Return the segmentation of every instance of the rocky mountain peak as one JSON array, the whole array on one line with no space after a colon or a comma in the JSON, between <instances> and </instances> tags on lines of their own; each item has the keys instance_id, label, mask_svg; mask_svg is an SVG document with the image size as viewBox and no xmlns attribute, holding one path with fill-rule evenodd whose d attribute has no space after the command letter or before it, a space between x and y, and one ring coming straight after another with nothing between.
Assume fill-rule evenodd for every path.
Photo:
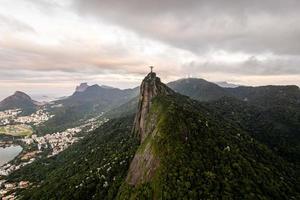
<instances>
[{"instance_id":1,"label":"rocky mountain peak","mask_svg":"<svg viewBox=\"0 0 300 200\"><path fill-rule=\"evenodd\" d=\"M87 83L81 83L80 85L76 87L76 92L82 92L86 90L89 86Z\"/></svg>"},{"instance_id":2,"label":"rocky mountain peak","mask_svg":"<svg viewBox=\"0 0 300 200\"><path fill-rule=\"evenodd\" d=\"M161 82L160 78L156 76L156 73L152 72L150 72L144 79L140 87L140 94L139 98L138 111L136 114L134 122L133 132L136 136L140 138L140 142L142 143L147 136L148 135L145 129L146 127L146 118L148 114L151 107L151 102L153 98L159 95L167 95L172 94L175 92L169 88L164 84Z\"/></svg>"},{"instance_id":3,"label":"rocky mountain peak","mask_svg":"<svg viewBox=\"0 0 300 200\"><path fill-rule=\"evenodd\" d=\"M25 93L20 91L16 91L14 94L6 98L0 102L0 110L3 110L20 108L24 111L25 110L29 112L33 112L38 104L39 103L31 99L31 97Z\"/></svg>"},{"instance_id":4,"label":"rocky mountain peak","mask_svg":"<svg viewBox=\"0 0 300 200\"><path fill-rule=\"evenodd\" d=\"M11 98L24 99L28 100L32 100L30 96L25 93L20 91L16 91L11 97Z\"/></svg>"}]
</instances>

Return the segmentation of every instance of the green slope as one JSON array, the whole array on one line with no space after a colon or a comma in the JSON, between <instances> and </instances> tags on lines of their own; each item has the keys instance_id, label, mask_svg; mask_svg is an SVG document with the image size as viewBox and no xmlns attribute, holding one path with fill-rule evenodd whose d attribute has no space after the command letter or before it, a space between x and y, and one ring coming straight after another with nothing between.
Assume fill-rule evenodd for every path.
<instances>
[{"instance_id":1,"label":"green slope","mask_svg":"<svg viewBox=\"0 0 300 200\"><path fill-rule=\"evenodd\" d=\"M104 114L105 117L111 119L123 117L130 115L132 115L136 113L138 108L138 97L134 97L134 98L127 102L115 108L110 110Z\"/></svg>"},{"instance_id":2,"label":"green slope","mask_svg":"<svg viewBox=\"0 0 300 200\"><path fill-rule=\"evenodd\" d=\"M235 88L227 88L225 89L228 93L237 98L241 100L246 101L253 105L258 106L256 107L267 108L277 106L284 106L288 107L291 106L300 105L300 91L299 87L291 85L285 86L276 86L268 85L270 86L248 87L242 86Z\"/></svg>"},{"instance_id":3,"label":"green slope","mask_svg":"<svg viewBox=\"0 0 300 200\"><path fill-rule=\"evenodd\" d=\"M136 149L137 141L130 135L131 125L133 120L132 116L125 119L113 120L105 124L100 128L96 130L91 134L87 136L82 140L57 156L53 158L40 160L17 171L7 178L10 181L28 180L34 184L31 188L20 193L22 199L34 200L63 199L113 199L116 195L121 184L127 173L128 166Z\"/></svg>"},{"instance_id":4,"label":"green slope","mask_svg":"<svg viewBox=\"0 0 300 200\"><path fill-rule=\"evenodd\" d=\"M241 86L234 88L223 88L219 87L214 84L201 79L183 79L167 84L180 93L200 101L209 100L207 104L210 108L221 115L232 123L236 124L246 131L252 136L261 142L267 145L279 155L288 161L297 164L299 169L300 157L300 91L299 87L291 85L285 86L267 86L251 87Z\"/></svg>"},{"instance_id":5,"label":"green slope","mask_svg":"<svg viewBox=\"0 0 300 200\"><path fill-rule=\"evenodd\" d=\"M85 91L81 92L76 92L72 95L67 98L53 102L57 105L62 105L60 106L54 106L51 104L47 106L47 110L55 116L50 119L37 128L38 134L42 135L54 132L61 131L65 130L66 128L78 126L81 119L83 121L92 117L99 116L102 112L106 112L115 109L115 113L112 113L114 116L119 113L120 113L117 108L130 100L138 94L138 88L121 90L116 88L105 87L96 85L88 87Z\"/></svg>"},{"instance_id":6,"label":"green slope","mask_svg":"<svg viewBox=\"0 0 300 200\"><path fill-rule=\"evenodd\" d=\"M263 108L255 106L246 102L231 98L222 98L221 100L206 103L205 105L220 115L221 115L229 121L249 133L253 137L259 141L267 145L277 154L283 158L299 167L300 161L300 105L285 104L270 106Z\"/></svg>"},{"instance_id":7,"label":"green slope","mask_svg":"<svg viewBox=\"0 0 300 200\"><path fill-rule=\"evenodd\" d=\"M298 197L295 171L284 160L277 156L266 146L258 142L241 129L233 125L202 105L185 97L179 95L173 96L156 97L153 102L149 117L146 122L148 126L156 125L152 132L141 145L138 150L139 157L147 158L146 154L153 154L155 163L155 173L152 172L153 168L147 166L148 161L134 172L141 175L141 181L136 186L131 185L128 177L120 190L118 199L294 199Z\"/></svg>"}]
</instances>

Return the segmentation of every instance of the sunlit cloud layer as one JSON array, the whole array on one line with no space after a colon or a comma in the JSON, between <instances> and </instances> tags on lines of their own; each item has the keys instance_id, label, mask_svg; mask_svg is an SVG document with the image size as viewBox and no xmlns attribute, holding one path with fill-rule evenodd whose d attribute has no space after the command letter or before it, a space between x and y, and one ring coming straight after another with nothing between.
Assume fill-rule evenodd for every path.
<instances>
[{"instance_id":1,"label":"sunlit cloud layer","mask_svg":"<svg viewBox=\"0 0 300 200\"><path fill-rule=\"evenodd\" d=\"M0 0L0 89L0 99L17 90L23 90L29 93L37 93L41 92L56 93L60 96L70 94L77 83L84 82L103 84L123 88L137 86L148 71L147 66L154 65L156 70L165 82L190 76L205 78L212 81L228 81L239 84L255 85L274 84L295 84L300 85L300 47L298 43L300 32L300 2L296 0L260 0L246 1L230 0L226 1L216 0L207 1L201 0L189 0L185 1L169 0L162 1L154 0L130 0L126 1L90 0Z\"/></svg>"}]
</instances>

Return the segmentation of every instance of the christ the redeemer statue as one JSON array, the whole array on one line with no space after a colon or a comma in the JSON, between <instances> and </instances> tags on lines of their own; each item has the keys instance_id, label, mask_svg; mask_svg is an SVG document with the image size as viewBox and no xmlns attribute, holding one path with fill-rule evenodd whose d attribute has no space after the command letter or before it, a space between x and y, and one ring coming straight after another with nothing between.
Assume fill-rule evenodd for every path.
<instances>
[{"instance_id":1,"label":"christ the redeemer statue","mask_svg":"<svg viewBox=\"0 0 300 200\"><path fill-rule=\"evenodd\" d=\"M151 73L153 73L153 70L154 66L149 66L150 70L151 68Z\"/></svg>"}]
</instances>

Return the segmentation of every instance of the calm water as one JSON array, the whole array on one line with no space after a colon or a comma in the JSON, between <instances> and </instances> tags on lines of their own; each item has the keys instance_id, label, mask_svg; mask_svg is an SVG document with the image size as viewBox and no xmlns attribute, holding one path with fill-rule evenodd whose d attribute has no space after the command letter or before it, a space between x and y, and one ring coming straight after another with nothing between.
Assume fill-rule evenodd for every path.
<instances>
[{"instance_id":1,"label":"calm water","mask_svg":"<svg viewBox=\"0 0 300 200\"><path fill-rule=\"evenodd\" d=\"M4 148L0 147L0 166L2 166L2 165L16 157L22 150L22 147L20 146L8 146L10 147L6 147Z\"/></svg>"}]
</instances>

